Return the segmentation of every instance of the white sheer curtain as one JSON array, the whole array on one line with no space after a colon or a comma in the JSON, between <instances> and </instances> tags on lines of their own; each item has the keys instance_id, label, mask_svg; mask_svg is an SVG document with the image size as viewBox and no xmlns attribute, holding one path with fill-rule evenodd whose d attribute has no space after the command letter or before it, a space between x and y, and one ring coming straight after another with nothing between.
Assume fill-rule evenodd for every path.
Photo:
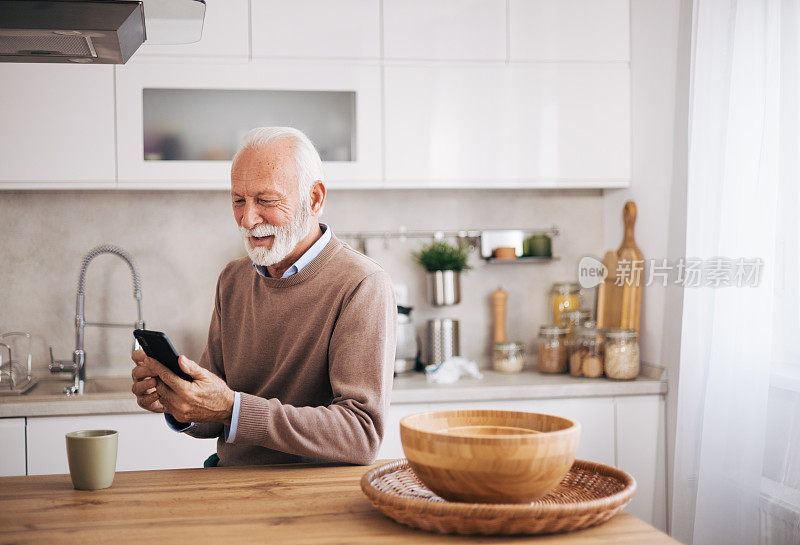
<instances>
[{"instance_id":1,"label":"white sheer curtain","mask_svg":"<svg viewBox=\"0 0 800 545\"><path fill-rule=\"evenodd\" d=\"M694 0L689 120L686 257L763 259L758 287L685 287L684 294L675 450L671 533L679 540L697 545L800 544L800 515L800 474L800 401L792 393L798 366L800 309L798 297L798 169L798 86L798 0Z\"/></svg>"}]
</instances>

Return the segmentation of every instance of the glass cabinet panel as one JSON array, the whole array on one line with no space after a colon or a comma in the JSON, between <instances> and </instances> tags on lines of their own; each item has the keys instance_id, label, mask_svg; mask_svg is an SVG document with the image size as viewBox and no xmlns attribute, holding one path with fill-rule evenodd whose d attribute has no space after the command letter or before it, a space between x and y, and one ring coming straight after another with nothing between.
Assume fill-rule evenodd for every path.
<instances>
[{"instance_id":1,"label":"glass cabinet panel","mask_svg":"<svg viewBox=\"0 0 800 545\"><path fill-rule=\"evenodd\" d=\"M145 161L226 161L231 159L242 137L252 128L262 126L288 126L297 128L307 134L317 149L323 161L356 161L356 93L352 91L248 90L143 88L143 157Z\"/></svg>"}]
</instances>

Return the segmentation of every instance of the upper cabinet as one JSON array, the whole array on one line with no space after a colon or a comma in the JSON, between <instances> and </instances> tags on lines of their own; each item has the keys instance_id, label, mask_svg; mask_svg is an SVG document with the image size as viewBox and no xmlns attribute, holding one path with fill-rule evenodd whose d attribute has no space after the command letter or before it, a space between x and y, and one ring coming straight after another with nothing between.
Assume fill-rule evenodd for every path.
<instances>
[{"instance_id":1,"label":"upper cabinet","mask_svg":"<svg viewBox=\"0 0 800 545\"><path fill-rule=\"evenodd\" d=\"M341 58L378 59L380 55L380 0L374 0L257 0L252 2L252 39L253 57L302 58Z\"/></svg>"},{"instance_id":2,"label":"upper cabinet","mask_svg":"<svg viewBox=\"0 0 800 545\"><path fill-rule=\"evenodd\" d=\"M240 140L249 129L260 126L293 126L307 133L322 156L325 175L330 187L373 187L381 185L381 124L380 69L378 63L285 60L281 61L260 61L247 64L188 64L140 63L117 68L118 179L120 188L229 188L230 160Z\"/></svg>"},{"instance_id":3,"label":"upper cabinet","mask_svg":"<svg viewBox=\"0 0 800 545\"><path fill-rule=\"evenodd\" d=\"M330 188L445 187L493 188L498 187L585 188L623 187L631 183L630 0L208 0L202 40L189 45L143 45L127 65L113 66L0 64L0 118L2 122L0 188L35 187L203 188L228 189L231 156L248 128L269 125L290 125L308 133L320 152Z\"/></svg>"},{"instance_id":4,"label":"upper cabinet","mask_svg":"<svg viewBox=\"0 0 800 545\"><path fill-rule=\"evenodd\" d=\"M552 62L567 61L628 62L630 57L630 43L629 0L509 0L509 30L510 60L515 61L541 61Z\"/></svg>"},{"instance_id":5,"label":"upper cabinet","mask_svg":"<svg viewBox=\"0 0 800 545\"><path fill-rule=\"evenodd\" d=\"M384 59L469 60L494 60L503 61L507 58L506 0L383 0Z\"/></svg>"},{"instance_id":6,"label":"upper cabinet","mask_svg":"<svg viewBox=\"0 0 800 545\"><path fill-rule=\"evenodd\" d=\"M454 65L386 66L385 71L385 165L387 185L406 187L619 187L627 184L630 177L630 149L629 76L628 67L620 64L578 64L534 63L509 65Z\"/></svg>"},{"instance_id":7,"label":"upper cabinet","mask_svg":"<svg viewBox=\"0 0 800 545\"><path fill-rule=\"evenodd\" d=\"M29 64L1 63L0 68L0 148L3 157L0 163L0 188L19 189L64 187L77 188L106 188L115 186L114 74L112 65L92 66L65 64Z\"/></svg>"},{"instance_id":8,"label":"upper cabinet","mask_svg":"<svg viewBox=\"0 0 800 545\"><path fill-rule=\"evenodd\" d=\"M229 62L238 59L242 61L248 61L250 54L250 39L249 0L206 0L206 13L203 26L202 37L198 42L190 44L156 45L145 42L135 54L133 58L133 63L143 60L162 57L201 57L208 58L225 57Z\"/></svg>"}]
</instances>

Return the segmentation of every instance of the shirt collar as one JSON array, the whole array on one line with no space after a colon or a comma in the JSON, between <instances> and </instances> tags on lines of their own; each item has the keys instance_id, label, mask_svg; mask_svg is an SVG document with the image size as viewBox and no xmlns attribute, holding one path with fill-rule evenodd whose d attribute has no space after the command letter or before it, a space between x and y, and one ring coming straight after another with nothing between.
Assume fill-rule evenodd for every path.
<instances>
[{"instance_id":1,"label":"shirt collar","mask_svg":"<svg viewBox=\"0 0 800 545\"><path fill-rule=\"evenodd\" d=\"M319 255L330 240L332 236L332 232L327 224L319 223L323 235L303 254L286 271L281 278L287 278L299 272L315 258ZM270 277L266 266L258 265L254 263L253 266L260 276L265 277Z\"/></svg>"}]
</instances>

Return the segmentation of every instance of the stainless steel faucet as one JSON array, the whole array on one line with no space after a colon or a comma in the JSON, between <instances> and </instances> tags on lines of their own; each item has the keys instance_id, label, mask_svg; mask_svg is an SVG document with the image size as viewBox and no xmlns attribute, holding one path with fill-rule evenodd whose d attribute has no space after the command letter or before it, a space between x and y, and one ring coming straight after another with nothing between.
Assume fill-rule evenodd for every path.
<instances>
[{"instance_id":1,"label":"stainless steel faucet","mask_svg":"<svg viewBox=\"0 0 800 545\"><path fill-rule=\"evenodd\" d=\"M142 315L141 298L141 281L132 258L124 249L111 245L101 245L96 247L84 256L81 266L76 301L76 313L75 317L76 335L76 347L74 351L72 360L54 360L52 348L50 346L50 357L51 361L49 368L52 373L69 372L73 373L73 385L64 388L64 393L68 395L82 395L84 390L85 376L84 328L88 326L104 327L131 328L143 329L145 326ZM133 295L136 300L138 316L137 321L133 324L98 322L86 322L84 316L85 275L89 264L95 257L105 253L117 255L127 263L131 271L133 280ZM132 351L140 347L134 339Z\"/></svg>"}]
</instances>

